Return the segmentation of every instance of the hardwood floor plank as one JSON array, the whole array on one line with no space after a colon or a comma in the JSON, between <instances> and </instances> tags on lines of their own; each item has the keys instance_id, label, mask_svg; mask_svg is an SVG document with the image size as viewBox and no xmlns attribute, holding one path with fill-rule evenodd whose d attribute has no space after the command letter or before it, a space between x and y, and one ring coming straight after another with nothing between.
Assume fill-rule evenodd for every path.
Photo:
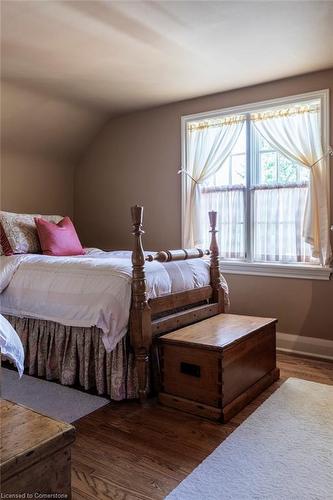
<instances>
[{"instance_id":1,"label":"hardwood floor plank","mask_svg":"<svg viewBox=\"0 0 333 500\"><path fill-rule=\"evenodd\" d=\"M89 495L94 498L103 499L115 498L146 499L151 497L149 495L142 493L140 486L135 482L130 482L131 474L130 476L127 471L127 477L125 477L125 471L121 471L120 467L113 468L113 475L104 472L103 467L99 467L88 474L86 471L86 465L79 460L72 469L72 481L73 487L79 491ZM146 482L146 489L150 483Z\"/></svg>"},{"instance_id":2,"label":"hardwood floor plank","mask_svg":"<svg viewBox=\"0 0 333 500\"><path fill-rule=\"evenodd\" d=\"M77 429L77 438L72 449L72 480L74 500L108 499L119 500L162 499L171 491L266 399L289 377L295 377L333 385L333 363L283 354L278 354L278 365L281 371L281 379L267 389L226 424L223 425L158 405L155 400L150 400L143 406L133 401L112 403L79 420L75 425Z\"/></svg>"},{"instance_id":3,"label":"hardwood floor plank","mask_svg":"<svg viewBox=\"0 0 333 500\"><path fill-rule=\"evenodd\" d=\"M95 497L91 496L86 493L81 492L81 491L72 485L72 498L74 498L77 500L95 500Z\"/></svg>"}]
</instances>

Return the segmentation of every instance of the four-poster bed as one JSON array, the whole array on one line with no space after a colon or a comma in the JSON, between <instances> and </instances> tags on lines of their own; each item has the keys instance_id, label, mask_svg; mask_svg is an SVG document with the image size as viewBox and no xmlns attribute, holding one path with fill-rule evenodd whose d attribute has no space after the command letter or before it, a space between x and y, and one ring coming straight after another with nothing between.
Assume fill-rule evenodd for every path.
<instances>
[{"instance_id":1,"label":"four-poster bed","mask_svg":"<svg viewBox=\"0 0 333 500\"><path fill-rule=\"evenodd\" d=\"M211 239L210 250L168 250L149 255L144 252L142 243L143 225L143 207L135 206L131 208L134 240L133 252L106 252L96 249L86 249L86 255L67 257L54 257L38 254L2 256L0 269L1 311L20 335L25 351L25 369L28 374L59 381L65 385L79 385L87 390L91 389L117 400L138 397L142 400L146 399L149 389L150 372L154 370L154 380L158 380L158 359L155 339L163 334L211 317L224 311L227 287L220 275L218 249L216 238L216 212L210 212ZM209 261L201 258L209 255Z\"/></svg>"}]
</instances>

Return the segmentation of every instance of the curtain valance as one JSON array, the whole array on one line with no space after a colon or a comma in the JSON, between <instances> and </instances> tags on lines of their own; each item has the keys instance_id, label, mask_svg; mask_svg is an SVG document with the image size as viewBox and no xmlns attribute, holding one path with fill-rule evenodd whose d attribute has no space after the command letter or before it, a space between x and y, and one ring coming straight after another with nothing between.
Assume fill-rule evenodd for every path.
<instances>
[{"instance_id":1,"label":"curtain valance","mask_svg":"<svg viewBox=\"0 0 333 500\"><path fill-rule=\"evenodd\" d=\"M187 130L190 132L209 128L216 127L222 127L226 125L230 125L239 123L243 123L246 119L246 115L233 115L215 119L210 119L202 121L194 122L189 122L187 125Z\"/></svg>"},{"instance_id":2,"label":"curtain valance","mask_svg":"<svg viewBox=\"0 0 333 500\"><path fill-rule=\"evenodd\" d=\"M250 114L250 119L253 121L264 120L290 116L295 115L299 115L305 113L320 113L320 106L317 102L316 104L297 105L285 108L277 108L269 110L266 110L262 112L254 112Z\"/></svg>"}]
</instances>

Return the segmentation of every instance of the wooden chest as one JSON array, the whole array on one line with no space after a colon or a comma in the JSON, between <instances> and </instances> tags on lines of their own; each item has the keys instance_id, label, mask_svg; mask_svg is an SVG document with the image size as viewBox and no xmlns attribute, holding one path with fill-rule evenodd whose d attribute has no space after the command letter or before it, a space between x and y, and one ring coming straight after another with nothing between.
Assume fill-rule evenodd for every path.
<instances>
[{"instance_id":1,"label":"wooden chest","mask_svg":"<svg viewBox=\"0 0 333 500\"><path fill-rule=\"evenodd\" d=\"M71 499L71 456L70 447L75 437L75 430L73 426L42 415L25 407L2 399L1 404L1 453L0 457L1 489L1 494L17 494L31 494L31 498L37 494L58 494L67 499Z\"/></svg>"},{"instance_id":2,"label":"wooden chest","mask_svg":"<svg viewBox=\"0 0 333 500\"><path fill-rule=\"evenodd\" d=\"M221 314L160 337L159 344L162 390L159 395L159 401L165 405L205 417L226 422L274 381L279 378L279 371L276 366L276 319L226 314Z\"/></svg>"}]
</instances>

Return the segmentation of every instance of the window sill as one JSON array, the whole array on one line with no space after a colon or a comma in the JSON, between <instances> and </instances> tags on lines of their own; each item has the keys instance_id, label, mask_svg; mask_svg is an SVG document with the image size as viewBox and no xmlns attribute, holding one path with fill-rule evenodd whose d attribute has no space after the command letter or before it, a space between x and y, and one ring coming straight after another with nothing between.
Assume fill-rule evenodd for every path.
<instances>
[{"instance_id":1,"label":"window sill","mask_svg":"<svg viewBox=\"0 0 333 500\"><path fill-rule=\"evenodd\" d=\"M273 277L293 278L317 280L329 280L332 272L332 268L328 267L313 266L309 265L287 264L259 263L253 262L228 261L220 259L221 272L226 274L255 275Z\"/></svg>"}]
</instances>

